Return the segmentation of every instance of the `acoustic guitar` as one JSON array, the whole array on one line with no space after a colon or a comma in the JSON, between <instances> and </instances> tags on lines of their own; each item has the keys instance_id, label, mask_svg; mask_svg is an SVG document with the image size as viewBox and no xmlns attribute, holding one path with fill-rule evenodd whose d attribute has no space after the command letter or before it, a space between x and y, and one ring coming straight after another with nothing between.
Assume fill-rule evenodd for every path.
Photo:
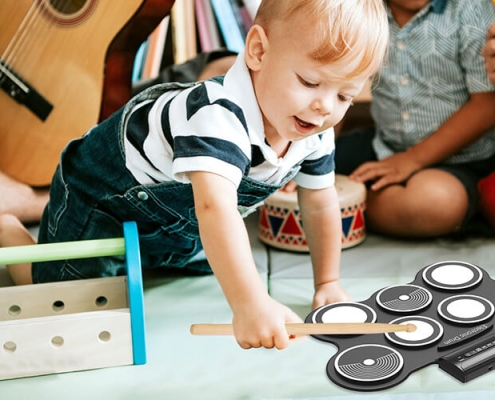
<instances>
[{"instance_id":1,"label":"acoustic guitar","mask_svg":"<svg viewBox=\"0 0 495 400\"><path fill-rule=\"evenodd\" d=\"M133 60L140 45L170 10L174 0L2 0L0 16L0 171L21 182L34 186L44 186L49 185L62 150L71 139L81 136L92 126L112 113L130 98Z\"/></svg>"}]
</instances>

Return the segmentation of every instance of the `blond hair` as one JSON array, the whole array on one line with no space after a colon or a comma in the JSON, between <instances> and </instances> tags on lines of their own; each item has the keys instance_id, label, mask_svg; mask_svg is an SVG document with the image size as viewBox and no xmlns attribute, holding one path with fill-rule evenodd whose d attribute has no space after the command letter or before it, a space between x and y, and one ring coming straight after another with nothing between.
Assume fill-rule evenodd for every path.
<instances>
[{"instance_id":1,"label":"blond hair","mask_svg":"<svg viewBox=\"0 0 495 400\"><path fill-rule=\"evenodd\" d=\"M355 67L348 76L355 76L365 72L375 73L383 61L388 48L389 30L387 16L383 0L262 0L254 22L269 32L272 21L282 21L289 26L296 18L302 18L313 26L318 35L320 45L308 54L317 61L326 62L335 62L359 59L359 63L353 63Z\"/></svg>"}]
</instances>

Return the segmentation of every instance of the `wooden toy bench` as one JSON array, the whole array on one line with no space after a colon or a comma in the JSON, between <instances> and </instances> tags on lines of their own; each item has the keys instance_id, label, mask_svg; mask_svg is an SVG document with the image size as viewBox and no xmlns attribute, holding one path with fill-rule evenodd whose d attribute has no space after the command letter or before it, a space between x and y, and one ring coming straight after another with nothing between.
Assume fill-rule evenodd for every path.
<instances>
[{"instance_id":1,"label":"wooden toy bench","mask_svg":"<svg viewBox=\"0 0 495 400\"><path fill-rule=\"evenodd\" d=\"M123 226L124 238L119 238L0 248L0 265L27 262L82 258L87 258L107 256L125 255L127 276L123 276L20 286L5 287L0 289L0 380L31 376L135 364L146 364L146 350L142 277L137 228L135 222L125 222Z\"/></svg>"}]
</instances>

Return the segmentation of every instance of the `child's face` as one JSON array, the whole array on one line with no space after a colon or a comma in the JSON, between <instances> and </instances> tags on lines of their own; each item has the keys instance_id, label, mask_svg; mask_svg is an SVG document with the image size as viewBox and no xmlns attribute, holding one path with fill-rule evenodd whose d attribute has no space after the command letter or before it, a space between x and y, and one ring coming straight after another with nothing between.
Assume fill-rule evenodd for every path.
<instances>
[{"instance_id":1,"label":"child's face","mask_svg":"<svg viewBox=\"0 0 495 400\"><path fill-rule=\"evenodd\" d=\"M324 63L316 61L309 56L309 51L316 47L315 42L319 39L297 29L277 33L277 29L271 29L261 61L252 73L257 99L263 115L266 139L272 145L286 141L296 141L321 132L336 125L341 120L351 104L353 98L359 94L370 74L350 78L338 78L348 75L353 62L357 63L359 60L334 63Z\"/></svg>"}]
</instances>

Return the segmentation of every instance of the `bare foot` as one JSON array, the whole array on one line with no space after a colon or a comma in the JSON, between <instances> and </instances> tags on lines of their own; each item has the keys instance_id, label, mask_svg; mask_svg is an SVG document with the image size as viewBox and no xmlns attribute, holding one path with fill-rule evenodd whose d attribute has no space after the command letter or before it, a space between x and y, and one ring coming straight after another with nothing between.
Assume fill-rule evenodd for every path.
<instances>
[{"instance_id":1,"label":"bare foot","mask_svg":"<svg viewBox=\"0 0 495 400\"><path fill-rule=\"evenodd\" d=\"M35 189L27 185L17 181L0 172L0 214L9 213L14 215L25 223L34 223L40 220L44 209L49 199L49 189Z\"/></svg>"}]
</instances>

